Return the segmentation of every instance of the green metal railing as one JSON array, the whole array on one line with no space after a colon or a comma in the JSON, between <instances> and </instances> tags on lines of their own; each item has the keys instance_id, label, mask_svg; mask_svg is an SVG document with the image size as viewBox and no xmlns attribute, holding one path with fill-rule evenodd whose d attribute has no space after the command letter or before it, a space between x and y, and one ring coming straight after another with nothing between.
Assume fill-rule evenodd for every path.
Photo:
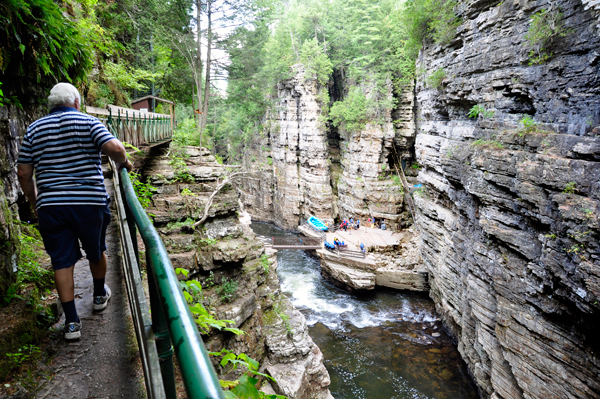
<instances>
[{"instance_id":1,"label":"green metal railing","mask_svg":"<svg viewBox=\"0 0 600 399\"><path fill-rule=\"evenodd\" d=\"M121 242L128 294L145 375L148 398L176 398L175 380L173 364L173 347L177 357L186 390L189 398L200 399L225 399L224 395L213 367L198 331L196 324L187 304L165 247L158 234L137 198L127 171L123 169L114 174L115 196L121 234ZM138 229L145 246L150 304L149 309L143 289L137 244L137 233ZM114 171L115 164L110 161Z\"/></svg>"},{"instance_id":2,"label":"green metal railing","mask_svg":"<svg viewBox=\"0 0 600 399\"><path fill-rule=\"evenodd\" d=\"M113 134L123 141L137 147L143 144L148 144L160 142L168 140L172 137L173 130L175 127L175 121L168 116L162 117L155 114L138 113L125 110L117 109L116 115L110 107L107 120L107 124L111 129Z\"/></svg>"}]
</instances>

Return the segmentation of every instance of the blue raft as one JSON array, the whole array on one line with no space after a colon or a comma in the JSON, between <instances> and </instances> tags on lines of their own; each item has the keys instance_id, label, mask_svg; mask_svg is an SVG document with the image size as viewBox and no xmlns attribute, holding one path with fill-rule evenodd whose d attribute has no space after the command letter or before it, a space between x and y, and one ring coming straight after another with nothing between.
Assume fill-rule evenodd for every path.
<instances>
[{"instance_id":1,"label":"blue raft","mask_svg":"<svg viewBox=\"0 0 600 399\"><path fill-rule=\"evenodd\" d=\"M318 230L322 231L326 231L329 229L328 228L322 221L317 218L313 216L311 216L307 221L311 226Z\"/></svg>"}]
</instances>

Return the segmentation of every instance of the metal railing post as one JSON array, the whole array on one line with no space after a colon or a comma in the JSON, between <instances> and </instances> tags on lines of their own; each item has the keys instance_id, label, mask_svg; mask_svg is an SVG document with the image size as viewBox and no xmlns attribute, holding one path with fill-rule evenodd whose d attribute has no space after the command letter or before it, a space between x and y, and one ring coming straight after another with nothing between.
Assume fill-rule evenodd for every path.
<instances>
[{"instance_id":1,"label":"metal railing post","mask_svg":"<svg viewBox=\"0 0 600 399\"><path fill-rule=\"evenodd\" d=\"M132 244L136 259L137 264L141 266L138 247L137 238L137 230L131 210L129 206L125 200L123 205L125 210L125 214L127 221L127 226L129 230L130 236L132 240ZM120 184L121 198L125 198L125 194L124 189Z\"/></svg>"},{"instance_id":2,"label":"metal railing post","mask_svg":"<svg viewBox=\"0 0 600 399\"><path fill-rule=\"evenodd\" d=\"M173 359L173 349L167 323L153 273L153 266L148 269L148 282L153 330L156 338L156 346L158 354L163 382L166 396L169 399L177 399ZM151 262L150 256L147 256L147 262Z\"/></svg>"}]
</instances>

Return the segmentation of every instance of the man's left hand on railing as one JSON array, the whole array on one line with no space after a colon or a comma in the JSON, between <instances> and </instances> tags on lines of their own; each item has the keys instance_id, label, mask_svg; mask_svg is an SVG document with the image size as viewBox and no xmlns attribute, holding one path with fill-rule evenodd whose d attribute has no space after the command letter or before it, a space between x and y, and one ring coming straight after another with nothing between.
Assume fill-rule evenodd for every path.
<instances>
[{"instance_id":1,"label":"man's left hand on railing","mask_svg":"<svg viewBox=\"0 0 600 399\"><path fill-rule=\"evenodd\" d=\"M128 172L131 172L133 168L133 164L127 159L125 163L118 163L117 166L117 170L119 170L119 171L123 168L127 169Z\"/></svg>"}]
</instances>

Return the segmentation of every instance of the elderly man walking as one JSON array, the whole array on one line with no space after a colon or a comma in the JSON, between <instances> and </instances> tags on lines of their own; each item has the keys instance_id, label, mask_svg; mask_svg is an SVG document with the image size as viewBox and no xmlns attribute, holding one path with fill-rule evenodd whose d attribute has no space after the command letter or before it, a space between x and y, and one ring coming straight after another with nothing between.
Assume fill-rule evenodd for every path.
<instances>
[{"instance_id":1,"label":"elderly man walking","mask_svg":"<svg viewBox=\"0 0 600 399\"><path fill-rule=\"evenodd\" d=\"M65 339L80 339L82 325L77 313L74 301L74 265L82 256L79 242L86 253L94 283L93 310L100 311L105 309L112 294L105 282L107 264L105 240L105 233L111 217L101 167L101 151L114 160L120 168L132 169L124 147L102 124L98 119L80 112L81 99L78 90L72 84L60 83L53 87L48 98L50 113L30 125L24 138L18 160L18 177L23 191L30 202L35 205L44 246L50 256L55 274L55 282L65 315Z\"/></svg>"}]
</instances>

